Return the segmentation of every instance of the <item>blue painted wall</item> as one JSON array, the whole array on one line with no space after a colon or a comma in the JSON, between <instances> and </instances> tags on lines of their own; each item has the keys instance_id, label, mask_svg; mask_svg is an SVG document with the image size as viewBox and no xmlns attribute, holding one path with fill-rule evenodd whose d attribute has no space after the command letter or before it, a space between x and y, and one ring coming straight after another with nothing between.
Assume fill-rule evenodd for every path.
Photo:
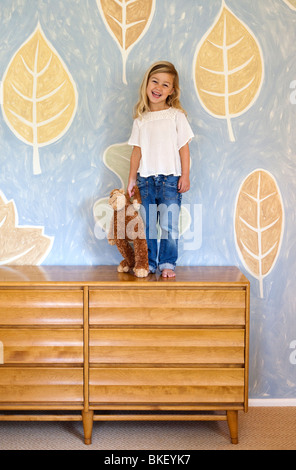
<instances>
[{"instance_id":1,"label":"blue painted wall","mask_svg":"<svg viewBox=\"0 0 296 470\"><path fill-rule=\"evenodd\" d=\"M34 176L32 166L32 147L17 137L4 118L4 112L0 113L0 190L8 202L13 199L18 215L18 226L40 226L53 243L42 264L80 264L93 265L116 264L120 258L115 249L95 235L94 204L121 184L118 174L106 165L103 156L108 147L128 141L132 124L132 109L138 97L138 89L144 72L152 62L161 59L171 60L179 71L181 86L181 99L196 137L190 145L192 162L191 175L192 189L184 196L183 203L193 207L194 203L200 208L198 230L203 237L194 249L186 249L184 239L180 244L180 265L238 265L251 281L250 398L296 398L296 366L295 362L296 314L295 289L296 273L296 141L295 137L296 107L295 91L296 69L295 49L296 39L296 10L283 0L257 0L227 0L226 5L237 18L251 30L261 50L264 64L264 77L258 97L246 112L232 120L235 142L230 141L225 120L214 117L205 108L197 96L193 73L194 56L199 43L215 23L221 9L222 0L156 0L154 13L147 31L134 45L127 58L126 67L127 84L122 80L122 54L110 32L95 0L0 0L0 77L3 77L12 58L32 34L39 23L48 42L60 56L76 85L78 101L74 118L68 130L54 142L39 148L41 173ZM242 262L235 243L234 218L236 197L243 180L258 167L270 172L277 182L282 198L285 217L282 242L275 265L264 281L264 297L260 297L258 282L248 271Z\"/></svg>"}]
</instances>

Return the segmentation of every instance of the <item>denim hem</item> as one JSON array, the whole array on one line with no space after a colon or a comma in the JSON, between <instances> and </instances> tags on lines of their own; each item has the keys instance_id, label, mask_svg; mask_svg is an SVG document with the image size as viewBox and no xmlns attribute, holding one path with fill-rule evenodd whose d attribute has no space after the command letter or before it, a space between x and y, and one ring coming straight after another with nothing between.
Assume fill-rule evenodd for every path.
<instances>
[{"instance_id":1,"label":"denim hem","mask_svg":"<svg viewBox=\"0 0 296 470\"><path fill-rule=\"evenodd\" d=\"M170 263L163 263L159 265L159 270L162 271L165 269L170 269L174 271L175 269L175 265L174 265Z\"/></svg>"},{"instance_id":2,"label":"denim hem","mask_svg":"<svg viewBox=\"0 0 296 470\"><path fill-rule=\"evenodd\" d=\"M149 272L151 273L155 273L156 272L156 268L153 267L149 265Z\"/></svg>"}]
</instances>

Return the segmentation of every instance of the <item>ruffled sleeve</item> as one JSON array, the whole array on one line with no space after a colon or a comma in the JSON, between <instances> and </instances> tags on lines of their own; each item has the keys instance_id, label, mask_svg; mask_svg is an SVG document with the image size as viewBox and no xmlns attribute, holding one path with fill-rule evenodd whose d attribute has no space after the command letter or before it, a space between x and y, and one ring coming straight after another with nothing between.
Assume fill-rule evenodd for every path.
<instances>
[{"instance_id":1,"label":"ruffled sleeve","mask_svg":"<svg viewBox=\"0 0 296 470\"><path fill-rule=\"evenodd\" d=\"M135 146L141 146L140 143L140 131L139 126L138 119L135 119L133 123L133 125L131 135L128 141L128 145Z\"/></svg>"},{"instance_id":2,"label":"ruffled sleeve","mask_svg":"<svg viewBox=\"0 0 296 470\"><path fill-rule=\"evenodd\" d=\"M194 136L194 134L184 113L179 111L176 115L176 120L177 138L177 142L178 150L184 146L185 144L190 142Z\"/></svg>"}]
</instances>

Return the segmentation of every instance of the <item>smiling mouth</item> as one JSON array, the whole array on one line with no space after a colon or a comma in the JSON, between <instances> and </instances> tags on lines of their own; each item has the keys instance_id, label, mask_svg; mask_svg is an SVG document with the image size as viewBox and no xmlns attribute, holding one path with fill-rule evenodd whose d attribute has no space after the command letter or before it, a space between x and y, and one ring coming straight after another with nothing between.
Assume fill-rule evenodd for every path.
<instances>
[{"instance_id":1,"label":"smiling mouth","mask_svg":"<svg viewBox=\"0 0 296 470\"><path fill-rule=\"evenodd\" d=\"M153 97L158 98L162 97L161 96L161 94L156 92L151 91L153 92L152 93Z\"/></svg>"}]
</instances>

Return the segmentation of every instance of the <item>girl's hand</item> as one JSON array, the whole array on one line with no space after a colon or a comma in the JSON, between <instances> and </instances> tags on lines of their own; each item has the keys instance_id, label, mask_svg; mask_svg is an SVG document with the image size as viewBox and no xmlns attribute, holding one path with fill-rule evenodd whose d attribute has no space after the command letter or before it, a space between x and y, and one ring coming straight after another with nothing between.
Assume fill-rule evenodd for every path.
<instances>
[{"instance_id":1,"label":"girl's hand","mask_svg":"<svg viewBox=\"0 0 296 470\"><path fill-rule=\"evenodd\" d=\"M136 183L135 181L131 181L128 183L127 190L129 197L135 196L134 195L134 187Z\"/></svg>"},{"instance_id":2,"label":"girl's hand","mask_svg":"<svg viewBox=\"0 0 296 470\"><path fill-rule=\"evenodd\" d=\"M178 192L181 193L187 192L190 188L190 181L189 177L190 173L190 157L189 146L187 142L180 150L179 150L181 162L181 175L178 182Z\"/></svg>"},{"instance_id":3,"label":"girl's hand","mask_svg":"<svg viewBox=\"0 0 296 470\"><path fill-rule=\"evenodd\" d=\"M190 182L189 178L183 175L181 175L178 181L178 191L179 193L183 193L187 192L190 188Z\"/></svg>"},{"instance_id":4,"label":"girl's hand","mask_svg":"<svg viewBox=\"0 0 296 470\"><path fill-rule=\"evenodd\" d=\"M139 167L141 156L141 148L137 146L134 146L133 149L130 160L130 169L127 188L127 191L130 197L134 196L134 186L136 185L137 173Z\"/></svg>"}]
</instances>

